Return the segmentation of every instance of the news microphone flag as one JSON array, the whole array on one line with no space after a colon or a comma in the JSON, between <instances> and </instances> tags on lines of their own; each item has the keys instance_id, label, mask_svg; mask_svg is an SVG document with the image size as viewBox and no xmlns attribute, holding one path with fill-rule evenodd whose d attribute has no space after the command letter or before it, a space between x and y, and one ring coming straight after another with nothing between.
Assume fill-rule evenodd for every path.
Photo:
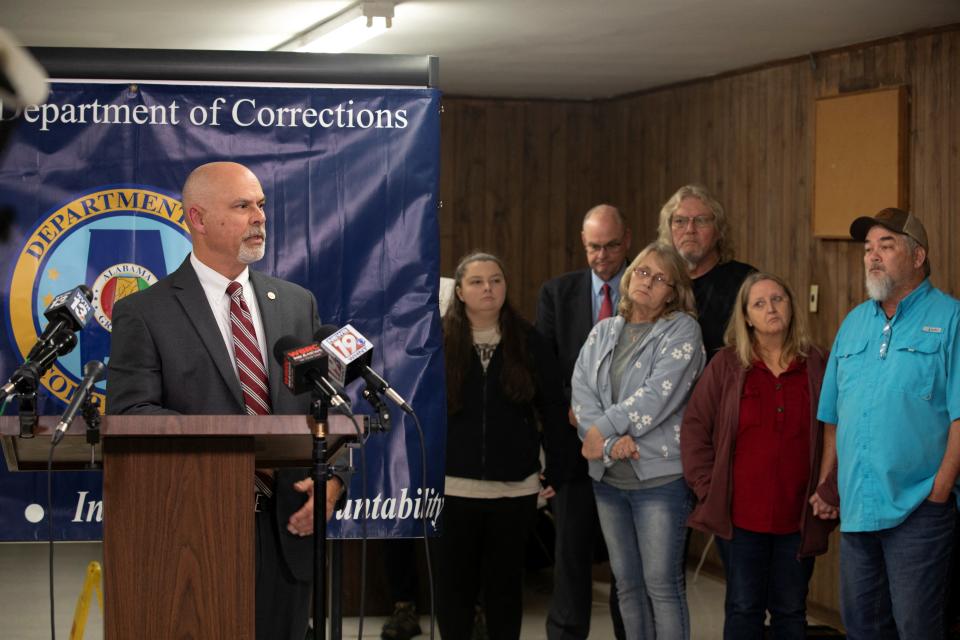
<instances>
[{"instance_id":1,"label":"news microphone flag","mask_svg":"<svg viewBox=\"0 0 960 640\"><path fill-rule=\"evenodd\" d=\"M330 335L321 342L324 349L331 357L328 364L328 377L341 386L345 386L354 379L362 375L362 368L371 364L373 347L372 343L351 325L347 324Z\"/></svg>"}]
</instances>

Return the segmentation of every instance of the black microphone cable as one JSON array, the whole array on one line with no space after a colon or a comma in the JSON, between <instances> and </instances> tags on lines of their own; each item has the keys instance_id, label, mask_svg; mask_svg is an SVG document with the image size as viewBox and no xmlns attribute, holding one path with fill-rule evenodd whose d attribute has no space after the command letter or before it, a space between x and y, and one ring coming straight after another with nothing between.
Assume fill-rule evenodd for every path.
<instances>
[{"instance_id":1,"label":"black microphone cable","mask_svg":"<svg viewBox=\"0 0 960 640\"><path fill-rule=\"evenodd\" d=\"M53 478L52 465L55 447L51 446L48 454L47 471L47 501L46 510L48 521L48 578L51 640L56 640L55 617L54 576L54 535L52 489ZM0 417L4 413L9 401L9 396L0 405Z\"/></svg>"},{"instance_id":2,"label":"black microphone cable","mask_svg":"<svg viewBox=\"0 0 960 640\"><path fill-rule=\"evenodd\" d=\"M420 446L422 471L422 482L423 500L421 512L421 520L424 539L424 547L429 590L430 608L430 639L434 640L436 619L435 610L435 602L434 581L430 550L428 530L428 524L427 465L425 438L421 423L418 417L411 407L408 413L413 419L418 434Z\"/></svg>"},{"instance_id":3,"label":"black microphone cable","mask_svg":"<svg viewBox=\"0 0 960 640\"><path fill-rule=\"evenodd\" d=\"M49 577L50 624L51 628L51 640L56 640L55 619L54 574L54 534L52 488L53 481L52 464L55 450L55 446L51 445L49 450L47 466L47 511L49 538L49 550L48 555Z\"/></svg>"},{"instance_id":4,"label":"black microphone cable","mask_svg":"<svg viewBox=\"0 0 960 640\"><path fill-rule=\"evenodd\" d=\"M416 413L409 404L405 403L399 407L412 417L418 436L421 459L421 485L422 505L420 517L422 527L429 594L430 608L430 639L434 640L435 636L436 617L435 612L435 588L429 539L428 516L428 479L425 437L420 421ZM362 522L364 545L361 555L361 565L365 564L366 523ZM362 615L364 603L365 592L361 586L361 621L360 630L362 633ZM363 460L363 449L361 444L361 457ZM361 479L365 484L365 476ZM364 495L366 491L364 483Z\"/></svg>"},{"instance_id":5,"label":"black microphone cable","mask_svg":"<svg viewBox=\"0 0 960 640\"><path fill-rule=\"evenodd\" d=\"M361 551L360 574L360 603L358 627L358 640L362 640L365 612L366 597L367 553L367 510L369 506L367 495L366 462L365 445L365 435L354 416L350 414L350 418L356 432L360 449L361 504L363 508L361 512Z\"/></svg>"},{"instance_id":6,"label":"black microphone cable","mask_svg":"<svg viewBox=\"0 0 960 640\"><path fill-rule=\"evenodd\" d=\"M406 403L400 407L405 412L412 417L418 436L421 459L421 477L422 505L420 517L422 527L429 594L430 608L430 639L434 640L435 636L436 617L435 612L435 588L429 539L428 516L428 479L425 437L420 420L410 405ZM361 523L362 535L361 562L361 593L359 633L358 637L362 638L363 618L365 609L366 545L366 519L364 514L364 519ZM361 436L361 462L364 472L361 478L364 504L366 510L366 488L364 440ZM359 438L360 434L359 427L354 423ZM365 389L363 396L370 401ZM377 392L371 391L371 396ZM380 407L373 405L380 411ZM381 410L386 411L385 407Z\"/></svg>"},{"instance_id":7,"label":"black microphone cable","mask_svg":"<svg viewBox=\"0 0 960 640\"><path fill-rule=\"evenodd\" d=\"M56 640L55 615L54 572L54 530L52 489L53 479L52 466L55 448L52 444L48 452L47 471L47 490L46 513L48 520L48 583L49 599L51 640ZM0 405L0 416L4 413L11 396L6 397ZM29 362L29 358L25 363Z\"/></svg>"}]
</instances>

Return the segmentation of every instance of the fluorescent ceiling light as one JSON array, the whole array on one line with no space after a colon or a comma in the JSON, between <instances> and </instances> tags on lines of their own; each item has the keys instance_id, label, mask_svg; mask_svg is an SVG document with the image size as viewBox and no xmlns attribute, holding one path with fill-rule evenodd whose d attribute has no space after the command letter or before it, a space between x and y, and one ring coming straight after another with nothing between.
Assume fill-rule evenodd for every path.
<instances>
[{"instance_id":1,"label":"fluorescent ceiling light","mask_svg":"<svg viewBox=\"0 0 960 640\"><path fill-rule=\"evenodd\" d=\"M383 33L392 26L395 2L388 0L358 0L332 16L321 21L278 46L274 50L289 50L302 52L339 53L349 50Z\"/></svg>"}]
</instances>

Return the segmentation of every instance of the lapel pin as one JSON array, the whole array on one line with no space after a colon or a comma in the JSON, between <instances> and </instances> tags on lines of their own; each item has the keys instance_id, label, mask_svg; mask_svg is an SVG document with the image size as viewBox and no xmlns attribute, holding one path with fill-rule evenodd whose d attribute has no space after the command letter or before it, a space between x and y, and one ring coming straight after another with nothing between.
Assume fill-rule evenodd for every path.
<instances>
[{"instance_id":1,"label":"lapel pin","mask_svg":"<svg viewBox=\"0 0 960 640\"><path fill-rule=\"evenodd\" d=\"M275 300L276 298L276 293L272 291L268 291L267 294L267 298L271 300Z\"/></svg>"}]
</instances>

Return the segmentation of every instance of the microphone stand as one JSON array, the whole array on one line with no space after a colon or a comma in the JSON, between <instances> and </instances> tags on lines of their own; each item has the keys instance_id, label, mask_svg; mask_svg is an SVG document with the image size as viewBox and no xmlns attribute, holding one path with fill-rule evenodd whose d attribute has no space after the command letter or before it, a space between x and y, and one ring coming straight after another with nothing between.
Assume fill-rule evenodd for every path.
<instances>
[{"instance_id":1,"label":"microphone stand","mask_svg":"<svg viewBox=\"0 0 960 640\"><path fill-rule=\"evenodd\" d=\"M375 412L372 417L376 417L376 421L371 420L371 431L375 432L379 431L387 433L390 429L390 424L391 416L387 407L376 391L371 389L369 385L365 385L362 390L362 397L374 408Z\"/></svg>"},{"instance_id":2,"label":"microphone stand","mask_svg":"<svg viewBox=\"0 0 960 640\"><path fill-rule=\"evenodd\" d=\"M312 459L312 476L314 484L314 554L313 577L314 586L313 595L313 640L324 640L326 635L326 617L325 612L326 590L326 543L327 539L326 506L326 492L327 482L332 472L326 461L327 444L326 439L329 404L324 397L314 401L312 405L312 413L315 423L312 429L313 436Z\"/></svg>"},{"instance_id":3,"label":"microphone stand","mask_svg":"<svg viewBox=\"0 0 960 640\"><path fill-rule=\"evenodd\" d=\"M99 410L99 401L95 396L93 390L91 390L84 402L81 411L82 416L86 424L86 441L90 446L90 461L87 466L88 469L94 470L99 468L96 462L95 457L96 446L100 441L100 430L101 416Z\"/></svg>"},{"instance_id":4,"label":"microphone stand","mask_svg":"<svg viewBox=\"0 0 960 640\"><path fill-rule=\"evenodd\" d=\"M342 623L343 617L342 596L343 546L342 540L334 540L331 544L330 564L331 580L331 604L330 608L331 628L331 640L342 640Z\"/></svg>"},{"instance_id":5,"label":"microphone stand","mask_svg":"<svg viewBox=\"0 0 960 640\"><path fill-rule=\"evenodd\" d=\"M313 401L310 410L315 423L311 428L313 436L312 459L312 477L314 484L314 501L313 522L314 526L313 605L314 640L326 640L326 612L325 607L327 586L326 582L327 546L326 492L329 479L333 477L335 470L350 470L352 466L336 467L327 463L327 429L328 415L331 403L324 393ZM342 633L342 613L341 592L343 557L339 541L336 541L332 551L331 564L332 582L331 605L331 633L333 640L340 640ZM354 417L347 409L347 416Z\"/></svg>"},{"instance_id":6,"label":"microphone stand","mask_svg":"<svg viewBox=\"0 0 960 640\"><path fill-rule=\"evenodd\" d=\"M34 366L27 364L21 368L23 389L18 394L18 410L20 429L20 438L28 439L34 437L38 420L36 402L39 383L39 375Z\"/></svg>"}]
</instances>

